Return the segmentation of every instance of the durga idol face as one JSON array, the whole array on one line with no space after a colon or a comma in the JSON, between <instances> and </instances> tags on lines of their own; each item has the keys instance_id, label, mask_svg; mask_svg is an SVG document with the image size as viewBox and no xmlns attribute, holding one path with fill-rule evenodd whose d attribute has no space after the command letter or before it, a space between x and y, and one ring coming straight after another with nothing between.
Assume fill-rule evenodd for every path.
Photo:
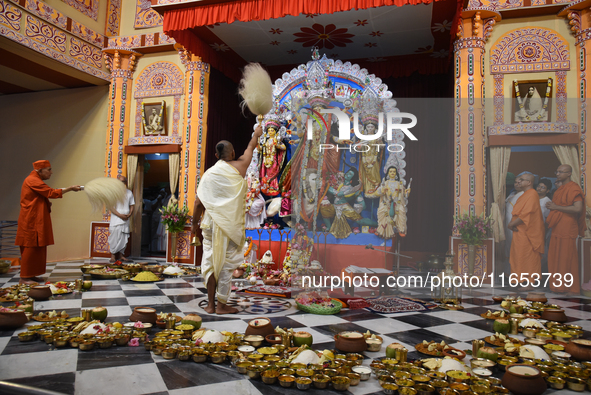
<instances>
[{"instance_id":1,"label":"durga idol face","mask_svg":"<svg viewBox=\"0 0 591 395\"><path fill-rule=\"evenodd\" d=\"M394 168L390 168L388 171L388 175L389 179L393 180L395 179L397 174L397 170Z\"/></svg>"}]
</instances>

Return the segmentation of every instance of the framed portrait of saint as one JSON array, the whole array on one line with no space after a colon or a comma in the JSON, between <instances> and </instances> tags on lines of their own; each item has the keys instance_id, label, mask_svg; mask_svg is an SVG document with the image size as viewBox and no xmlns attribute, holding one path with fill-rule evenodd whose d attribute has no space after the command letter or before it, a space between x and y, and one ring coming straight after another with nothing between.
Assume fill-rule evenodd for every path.
<instances>
[{"instance_id":1,"label":"framed portrait of saint","mask_svg":"<svg viewBox=\"0 0 591 395\"><path fill-rule=\"evenodd\" d=\"M142 114L143 134L147 136L154 135L167 135L166 125L167 127L166 116L166 105L165 101L152 103L142 102Z\"/></svg>"},{"instance_id":2,"label":"framed portrait of saint","mask_svg":"<svg viewBox=\"0 0 591 395\"><path fill-rule=\"evenodd\" d=\"M539 122L550 122L553 82L551 77L546 80L535 80L513 81L512 123Z\"/></svg>"}]
</instances>

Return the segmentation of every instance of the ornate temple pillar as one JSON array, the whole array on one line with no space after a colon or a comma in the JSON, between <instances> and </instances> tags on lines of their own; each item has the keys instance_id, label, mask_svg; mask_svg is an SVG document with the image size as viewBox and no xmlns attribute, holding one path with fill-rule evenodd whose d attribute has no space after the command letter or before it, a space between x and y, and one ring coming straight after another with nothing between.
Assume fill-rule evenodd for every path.
<instances>
[{"instance_id":1,"label":"ornate temple pillar","mask_svg":"<svg viewBox=\"0 0 591 395\"><path fill-rule=\"evenodd\" d=\"M586 146L587 131L591 129L591 118L587 107L591 103L587 101L587 97L591 98L591 87L587 82L586 74L587 70L587 65L591 65L591 44L586 44L591 38L591 7L583 7L584 3L575 3L570 6L562 10L559 14L568 18L571 30L576 39L575 44L578 56L577 79L579 90L579 99L580 119L579 124L580 142L579 146L580 176L579 183L586 197L587 227L585 238L591 238L591 198L586 190L587 185L591 185L591 172L587 173L586 168L588 160L591 161L591 154ZM591 276L588 272L584 276L584 281L587 281Z\"/></svg>"},{"instance_id":2,"label":"ornate temple pillar","mask_svg":"<svg viewBox=\"0 0 591 395\"><path fill-rule=\"evenodd\" d=\"M112 49L103 50L105 63L111 74L111 83L109 95L109 116L106 146L105 173L105 177L115 177L118 175L126 175L127 162L124 153L124 147L127 143L130 130L130 112L132 100L131 94L132 86L132 77L136 64L136 60L141 54L130 50Z\"/></svg>"},{"instance_id":3,"label":"ornate temple pillar","mask_svg":"<svg viewBox=\"0 0 591 395\"><path fill-rule=\"evenodd\" d=\"M587 97L591 97L591 86L587 83L586 72L586 66L591 63L591 45L586 44L591 38L591 9L587 7L580 10L572 10L568 11L567 15L572 32L576 39L575 44L578 58L577 67L578 68L577 79L579 90L580 126L580 147L579 151L580 157L580 180L578 180L584 192L586 192L586 186L589 185L591 174L586 172L586 168L587 158L591 159L586 148L586 133L591 127L591 119L588 115L588 107ZM591 205L591 197L587 197L587 207Z\"/></svg>"},{"instance_id":4,"label":"ornate temple pillar","mask_svg":"<svg viewBox=\"0 0 591 395\"><path fill-rule=\"evenodd\" d=\"M484 68L485 42L492 29L495 19L483 20L483 12L476 10L463 10L458 31L458 38L454 44L455 70L455 205L454 212L456 216L466 212L479 215L486 212L486 154L487 140L485 128L484 89Z\"/></svg>"},{"instance_id":5,"label":"ornate temple pillar","mask_svg":"<svg viewBox=\"0 0 591 395\"><path fill-rule=\"evenodd\" d=\"M192 211L199 182L204 171L207 128L208 102L210 68L209 64L202 62L200 57L192 54L181 46L175 45L185 69L185 102L184 111L186 128L182 136L181 167L181 176L179 188L179 205L187 205Z\"/></svg>"}]
</instances>

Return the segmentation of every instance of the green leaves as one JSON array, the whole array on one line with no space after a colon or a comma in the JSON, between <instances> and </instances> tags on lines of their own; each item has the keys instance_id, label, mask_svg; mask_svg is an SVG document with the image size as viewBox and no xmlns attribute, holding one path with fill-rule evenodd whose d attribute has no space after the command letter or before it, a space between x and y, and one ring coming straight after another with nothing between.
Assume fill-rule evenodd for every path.
<instances>
[{"instance_id":1,"label":"green leaves","mask_svg":"<svg viewBox=\"0 0 591 395\"><path fill-rule=\"evenodd\" d=\"M177 202L166 207L160 208L162 222L166 227L167 231L171 233L177 233L183 231L185 225L187 221L190 217L189 214L189 210L186 206L179 208Z\"/></svg>"},{"instance_id":2,"label":"green leaves","mask_svg":"<svg viewBox=\"0 0 591 395\"><path fill-rule=\"evenodd\" d=\"M480 245L488 236L492 229L492 225L494 222L490 216L485 217L484 214L478 215L472 215L465 213L460 216L454 216L454 220L455 224L453 228L454 234L459 234L464 242L469 245Z\"/></svg>"}]
</instances>

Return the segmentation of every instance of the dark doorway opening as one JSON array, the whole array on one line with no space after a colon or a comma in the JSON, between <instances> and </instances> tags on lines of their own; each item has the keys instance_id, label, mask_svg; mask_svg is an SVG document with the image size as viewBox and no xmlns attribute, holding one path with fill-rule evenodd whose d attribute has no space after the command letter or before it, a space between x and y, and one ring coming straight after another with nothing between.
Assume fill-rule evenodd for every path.
<instances>
[{"instance_id":1,"label":"dark doorway opening","mask_svg":"<svg viewBox=\"0 0 591 395\"><path fill-rule=\"evenodd\" d=\"M165 153L143 154L144 165L143 180L143 208L141 230L141 256L146 257L165 257L166 251L166 233L165 228L161 222L161 218L160 209L168 204L171 196L169 178L169 155Z\"/></svg>"}]
</instances>

